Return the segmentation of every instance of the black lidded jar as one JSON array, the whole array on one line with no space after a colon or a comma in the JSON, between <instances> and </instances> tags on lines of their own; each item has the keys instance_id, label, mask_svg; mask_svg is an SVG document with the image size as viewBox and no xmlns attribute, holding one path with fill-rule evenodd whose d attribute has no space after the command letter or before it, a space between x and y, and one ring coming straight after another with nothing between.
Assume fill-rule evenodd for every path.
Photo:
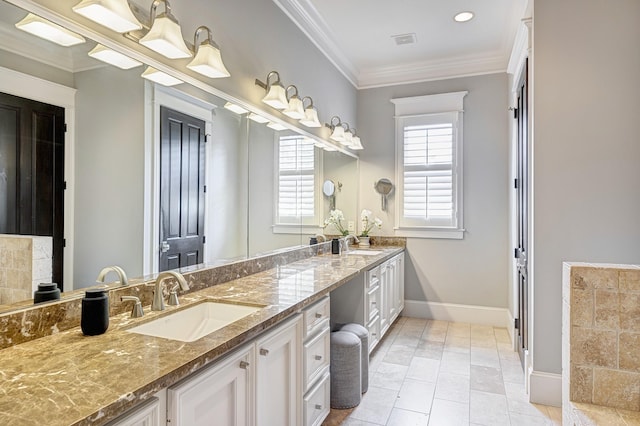
<instances>
[{"instance_id":1,"label":"black lidded jar","mask_svg":"<svg viewBox=\"0 0 640 426\"><path fill-rule=\"evenodd\" d=\"M38 289L34 293L34 304L60 299L60 291L56 283L38 283Z\"/></svg>"},{"instance_id":2,"label":"black lidded jar","mask_svg":"<svg viewBox=\"0 0 640 426\"><path fill-rule=\"evenodd\" d=\"M109 325L109 304L107 291L103 289L90 289L85 292L85 296L82 300L81 323L81 327L83 334L91 336L105 333Z\"/></svg>"},{"instance_id":3,"label":"black lidded jar","mask_svg":"<svg viewBox=\"0 0 640 426\"><path fill-rule=\"evenodd\" d=\"M331 242L331 249L332 254L340 254L340 243L339 239L334 238Z\"/></svg>"}]
</instances>

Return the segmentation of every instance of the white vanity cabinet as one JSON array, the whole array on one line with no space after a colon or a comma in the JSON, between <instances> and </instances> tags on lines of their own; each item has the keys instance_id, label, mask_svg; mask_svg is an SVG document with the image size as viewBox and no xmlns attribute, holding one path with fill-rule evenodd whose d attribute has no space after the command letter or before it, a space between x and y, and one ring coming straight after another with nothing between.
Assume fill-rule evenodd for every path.
<instances>
[{"instance_id":1,"label":"white vanity cabinet","mask_svg":"<svg viewBox=\"0 0 640 426\"><path fill-rule=\"evenodd\" d=\"M106 426L166 426L166 389L163 389L147 401L137 406L108 423Z\"/></svg>"},{"instance_id":2,"label":"white vanity cabinet","mask_svg":"<svg viewBox=\"0 0 640 426\"><path fill-rule=\"evenodd\" d=\"M366 327L369 332L369 353L374 349L395 319L399 316L404 307L404 253L400 253L354 278L347 283L333 291L331 295L331 318L332 324L358 323Z\"/></svg>"},{"instance_id":3,"label":"white vanity cabinet","mask_svg":"<svg viewBox=\"0 0 640 426\"><path fill-rule=\"evenodd\" d=\"M253 425L254 359L254 344L249 344L239 349L215 364L185 379L167 390L167 423L174 426L202 426L214 424L224 426Z\"/></svg>"},{"instance_id":4,"label":"white vanity cabinet","mask_svg":"<svg viewBox=\"0 0 640 426\"><path fill-rule=\"evenodd\" d=\"M302 326L299 315L256 340L256 408L255 425L260 426L297 426L301 424L302 412L300 396L302 387L301 360Z\"/></svg>"}]
</instances>

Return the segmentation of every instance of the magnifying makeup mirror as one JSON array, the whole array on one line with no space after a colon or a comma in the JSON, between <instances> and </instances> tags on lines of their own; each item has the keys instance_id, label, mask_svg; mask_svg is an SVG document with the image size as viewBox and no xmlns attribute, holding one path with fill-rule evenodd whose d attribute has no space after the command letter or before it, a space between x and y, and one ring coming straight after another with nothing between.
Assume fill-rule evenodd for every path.
<instances>
[{"instance_id":1,"label":"magnifying makeup mirror","mask_svg":"<svg viewBox=\"0 0 640 426\"><path fill-rule=\"evenodd\" d=\"M335 185L333 181L331 180L326 180L323 184L323 192L325 196L329 198L330 202L330 210L335 210Z\"/></svg>"},{"instance_id":2,"label":"magnifying makeup mirror","mask_svg":"<svg viewBox=\"0 0 640 426\"><path fill-rule=\"evenodd\" d=\"M390 180L386 178L380 178L374 185L376 192L380 194L382 199L382 203L381 207L382 211L387 211L387 196L394 190L394 186Z\"/></svg>"}]
</instances>

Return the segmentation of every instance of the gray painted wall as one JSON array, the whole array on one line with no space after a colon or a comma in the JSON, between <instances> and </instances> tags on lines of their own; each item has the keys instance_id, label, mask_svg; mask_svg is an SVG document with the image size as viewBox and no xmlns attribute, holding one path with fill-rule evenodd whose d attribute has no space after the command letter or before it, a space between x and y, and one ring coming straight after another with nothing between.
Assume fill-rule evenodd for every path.
<instances>
[{"instance_id":1,"label":"gray painted wall","mask_svg":"<svg viewBox=\"0 0 640 426\"><path fill-rule=\"evenodd\" d=\"M556 373L561 373L562 261L640 263L640 166L640 147L637 124L640 113L640 51L637 44L640 39L640 3L636 0L618 0L611 2L596 0L536 0L534 6L534 171L534 305L533 361L535 370Z\"/></svg>"},{"instance_id":2,"label":"gray painted wall","mask_svg":"<svg viewBox=\"0 0 640 426\"><path fill-rule=\"evenodd\" d=\"M29 58L10 52L0 49L0 66L37 77L49 81L69 87L74 87L74 78L73 73L35 61Z\"/></svg>"},{"instance_id":3,"label":"gray painted wall","mask_svg":"<svg viewBox=\"0 0 640 426\"><path fill-rule=\"evenodd\" d=\"M373 189L373 182L385 176L395 182L395 138L394 105L388 100L395 98L468 90L464 103L464 224L467 231L462 240L424 239L409 238L407 242L407 255L405 282L405 299L413 300L507 308L509 247L508 242L508 102L507 73L361 90L358 95L358 130L366 149L360 153L360 208L367 208L384 221L382 235L393 235L395 196L390 198L387 213L381 212L380 197Z\"/></svg>"}]
</instances>

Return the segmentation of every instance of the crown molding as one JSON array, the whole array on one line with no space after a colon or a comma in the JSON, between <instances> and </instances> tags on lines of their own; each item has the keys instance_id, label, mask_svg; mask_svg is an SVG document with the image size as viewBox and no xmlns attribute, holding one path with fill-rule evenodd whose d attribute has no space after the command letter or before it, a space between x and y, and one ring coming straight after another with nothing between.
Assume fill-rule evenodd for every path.
<instances>
[{"instance_id":1,"label":"crown molding","mask_svg":"<svg viewBox=\"0 0 640 426\"><path fill-rule=\"evenodd\" d=\"M331 35L331 31L325 21L317 10L309 0L272 0L300 29L329 60L345 77L354 87L358 88L358 79L357 81L358 70L354 65L346 56L338 44Z\"/></svg>"}]
</instances>

